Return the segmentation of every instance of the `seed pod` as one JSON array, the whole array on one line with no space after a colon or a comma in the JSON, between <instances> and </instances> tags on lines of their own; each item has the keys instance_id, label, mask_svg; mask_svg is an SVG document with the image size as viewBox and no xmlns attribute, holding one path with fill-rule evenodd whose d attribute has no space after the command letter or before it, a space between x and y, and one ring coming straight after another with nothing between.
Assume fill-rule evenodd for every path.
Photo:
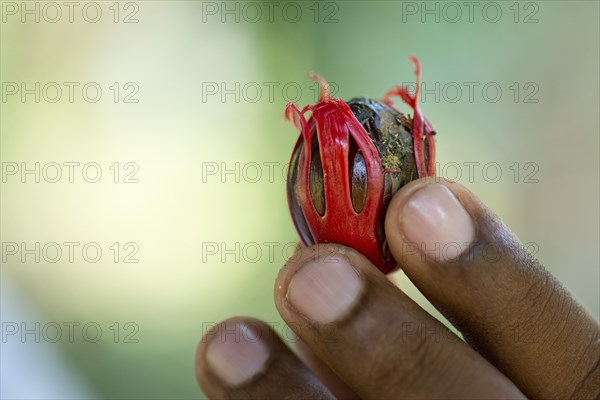
<instances>
[{"instance_id":1,"label":"seed pod","mask_svg":"<svg viewBox=\"0 0 600 400\"><path fill-rule=\"evenodd\" d=\"M385 212L394 193L405 184L419 177L434 175L435 155L434 132L418 108L418 94L420 86L420 67L416 58L411 58L416 68L417 82L415 94L411 95L406 88L398 86L387 92L381 101L370 100L365 98L354 98L347 102L329 96L327 82L317 75L309 75L322 86L319 101L314 105L308 105L301 110L293 103L287 104L285 116L294 124L301 134L292 153L288 174L287 189L288 202L293 221L304 245L319 243L338 243L354 248L365 256L385 274L397 269L397 264L391 255L385 238L384 225ZM390 99L397 95L414 110L412 118L394 108ZM308 111L313 112L308 121L303 115Z\"/></svg>"}]
</instances>

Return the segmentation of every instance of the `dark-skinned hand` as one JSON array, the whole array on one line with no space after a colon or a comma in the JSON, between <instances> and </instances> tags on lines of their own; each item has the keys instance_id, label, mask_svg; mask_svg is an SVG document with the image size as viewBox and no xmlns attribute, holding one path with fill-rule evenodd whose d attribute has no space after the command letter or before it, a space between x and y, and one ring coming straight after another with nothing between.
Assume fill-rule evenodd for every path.
<instances>
[{"instance_id":1,"label":"dark-skinned hand","mask_svg":"<svg viewBox=\"0 0 600 400\"><path fill-rule=\"evenodd\" d=\"M362 255L350 248L333 244L319 245L301 249L281 270L275 284L275 304L281 316L298 337L296 352L291 351L266 323L247 317L232 317L217 325L202 338L196 356L196 375L201 387L209 398L250 399L362 398L369 399L435 398L488 398L595 399L600 397L600 328L597 322L571 295L523 246L504 224L469 191L460 185L437 178L426 178L409 183L395 195L386 214L385 231L392 254L406 275L423 294L463 335L464 341L424 310L390 281Z\"/></svg>"}]
</instances>

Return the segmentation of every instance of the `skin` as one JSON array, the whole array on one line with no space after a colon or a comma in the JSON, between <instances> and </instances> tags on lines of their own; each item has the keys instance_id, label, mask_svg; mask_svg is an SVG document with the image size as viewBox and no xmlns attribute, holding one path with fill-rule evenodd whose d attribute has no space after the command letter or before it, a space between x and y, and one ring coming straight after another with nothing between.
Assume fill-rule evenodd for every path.
<instances>
[{"instance_id":1,"label":"skin","mask_svg":"<svg viewBox=\"0 0 600 400\"><path fill-rule=\"evenodd\" d=\"M462 333L464 340L458 338L405 294L358 252L336 244L318 245L303 249L283 266L275 283L275 304L282 317L301 338L294 353L264 323L245 317L230 318L222 323L247 322L273 333L265 336L271 357L261 372L240 386L230 387L217 379L206 362L207 340L202 340L196 354L196 374L201 387L209 398L367 398L386 399L409 398L495 398L600 399L600 325L536 259L525 251L516 237L475 195L457 183L427 177L406 185L393 198L386 216L386 233L391 250L406 275L437 309ZM477 244L450 266L430 258L405 254L404 238L398 231L396 221L411 194L434 181L449 188L474 221ZM300 314L286 299L287 287L294 273L314 259L330 254L344 257L356 270L365 286L358 300L347 313L330 324L319 324ZM483 250L491 246L499 250L492 262Z\"/></svg>"}]
</instances>

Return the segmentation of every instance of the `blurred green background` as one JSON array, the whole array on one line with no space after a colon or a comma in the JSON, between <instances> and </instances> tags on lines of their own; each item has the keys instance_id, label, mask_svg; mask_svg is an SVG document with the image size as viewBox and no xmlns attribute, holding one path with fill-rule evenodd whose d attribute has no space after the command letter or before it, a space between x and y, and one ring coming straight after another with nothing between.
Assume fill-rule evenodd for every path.
<instances>
[{"instance_id":1,"label":"blurred green background","mask_svg":"<svg viewBox=\"0 0 600 400\"><path fill-rule=\"evenodd\" d=\"M250 2L137 1L78 3L70 18L67 6L35 2L2 2L1 50L2 266L2 395L6 398L200 398L193 367L195 347L204 330L227 316L245 314L266 320L282 333L284 328L272 302L273 280L297 236L287 211L284 172L298 133L281 118L288 99L301 106L315 101L316 85L305 76L312 69L328 79L341 99L361 95L378 98L391 86L415 81L408 55L420 57L426 91L421 107L438 133L439 174L458 180L480 196L597 318L599 314L599 2L592 1L476 2L472 11L461 2ZM400 271L396 276L399 285L429 311L438 315ZM21 336L22 323L33 331L39 321L39 332ZM51 344L56 325L62 326L62 337ZM68 322L77 323L72 341L68 337ZM69 242L77 243L69 260ZM75 169L70 183L68 164ZM98 326L103 333L93 341Z\"/></svg>"}]
</instances>

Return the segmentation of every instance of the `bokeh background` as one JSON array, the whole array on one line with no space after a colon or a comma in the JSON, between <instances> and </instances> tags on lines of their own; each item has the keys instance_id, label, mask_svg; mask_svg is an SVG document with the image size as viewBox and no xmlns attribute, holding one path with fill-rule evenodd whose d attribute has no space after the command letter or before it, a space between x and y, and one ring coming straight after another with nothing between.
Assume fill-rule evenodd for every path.
<instances>
[{"instance_id":1,"label":"bokeh background","mask_svg":"<svg viewBox=\"0 0 600 400\"><path fill-rule=\"evenodd\" d=\"M281 117L287 100L302 106L316 99L316 86L305 74L314 70L330 80L337 96L347 99L359 95L379 98L392 85L414 83L413 68L406 58L416 54L422 63L425 93L421 107L438 132L439 174L459 181L478 194L597 318L599 314L599 3L595 1L475 2L472 11L460 2L337 1L333 2L228 2L154 1L77 3L70 18L67 6L2 1L1 37L1 142L2 340L1 389L3 398L203 398L194 378L193 358L196 345L205 329L229 315L246 314L266 320L287 334L272 302L273 280L297 237L287 211L284 174L297 134ZM397 283L430 312L439 315L399 271Z\"/></svg>"}]
</instances>

